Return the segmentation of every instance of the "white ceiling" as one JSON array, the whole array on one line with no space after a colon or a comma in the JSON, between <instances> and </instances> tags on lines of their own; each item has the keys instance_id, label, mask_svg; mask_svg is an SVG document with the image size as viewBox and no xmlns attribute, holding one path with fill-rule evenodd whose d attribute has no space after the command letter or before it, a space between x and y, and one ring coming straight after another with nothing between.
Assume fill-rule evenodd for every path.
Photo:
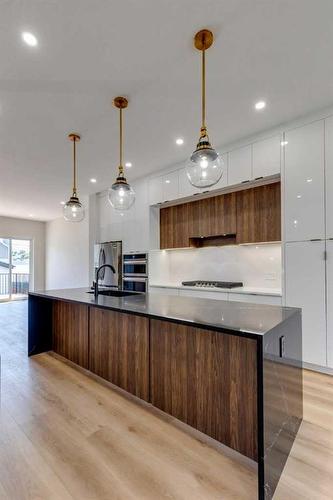
<instances>
[{"instance_id":1,"label":"white ceiling","mask_svg":"<svg viewBox=\"0 0 333 500\"><path fill-rule=\"evenodd\" d=\"M69 197L71 183L72 149L65 135L73 130L83 134L79 148L79 194L83 195L102 190L112 182L118 162L118 116L111 104L113 96L125 93L131 101L125 115L125 157L134 164L128 172L129 180L158 170L189 155L197 139L200 123L200 57L192 46L192 35L200 28L207 27L213 30L217 41L207 55L208 124L211 138L215 145L222 145L333 103L333 0L122 0L117 2L108 0L0 0L0 214L26 218L32 213L37 220L48 220L61 215L60 201ZM26 46L21 39L21 31L30 31L38 37L39 45L34 48ZM253 111L253 103L262 97L268 101L267 109L260 113ZM176 146L174 142L177 136L185 137L184 147ZM98 183L94 185L89 182L90 177L97 177Z\"/></svg>"}]
</instances>

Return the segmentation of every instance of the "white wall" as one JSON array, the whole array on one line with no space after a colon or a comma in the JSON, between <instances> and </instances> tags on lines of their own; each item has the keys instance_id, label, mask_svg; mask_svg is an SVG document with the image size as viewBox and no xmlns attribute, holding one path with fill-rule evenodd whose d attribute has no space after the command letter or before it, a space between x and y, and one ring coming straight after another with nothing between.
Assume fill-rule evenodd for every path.
<instances>
[{"instance_id":1,"label":"white wall","mask_svg":"<svg viewBox=\"0 0 333 500\"><path fill-rule=\"evenodd\" d=\"M28 239L32 241L32 252L31 271L32 277L30 285L30 289L33 290L43 289L45 285L45 223L36 221L14 218L0 216L0 237L7 238Z\"/></svg>"},{"instance_id":2,"label":"white wall","mask_svg":"<svg viewBox=\"0 0 333 500\"><path fill-rule=\"evenodd\" d=\"M178 285L184 280L209 280L232 281L242 281L246 287L260 288L281 289L281 244L267 244L263 245L249 245L214 247L210 247L198 249L170 250L150 251L149 276L150 284Z\"/></svg>"},{"instance_id":3,"label":"white wall","mask_svg":"<svg viewBox=\"0 0 333 500\"><path fill-rule=\"evenodd\" d=\"M79 223L73 223L67 222L62 218L57 219L46 223L46 289L51 289L85 287L89 285L89 213L86 213L85 219Z\"/></svg>"}]
</instances>

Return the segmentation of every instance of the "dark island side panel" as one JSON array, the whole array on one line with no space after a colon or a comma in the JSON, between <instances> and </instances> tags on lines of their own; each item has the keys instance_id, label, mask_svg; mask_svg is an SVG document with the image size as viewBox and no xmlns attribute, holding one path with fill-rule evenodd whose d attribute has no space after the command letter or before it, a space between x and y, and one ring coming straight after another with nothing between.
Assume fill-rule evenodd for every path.
<instances>
[{"instance_id":1,"label":"dark island side panel","mask_svg":"<svg viewBox=\"0 0 333 500\"><path fill-rule=\"evenodd\" d=\"M257 341L159 320L150 320L151 344L150 364L151 380L151 404L254 460L258 458L257 427Z\"/></svg>"},{"instance_id":2,"label":"dark island side panel","mask_svg":"<svg viewBox=\"0 0 333 500\"><path fill-rule=\"evenodd\" d=\"M149 318L95 308L90 308L90 352L89 367L91 371L125 390L146 401L149 401Z\"/></svg>"},{"instance_id":3,"label":"dark island side panel","mask_svg":"<svg viewBox=\"0 0 333 500\"><path fill-rule=\"evenodd\" d=\"M88 321L89 307L84 305L61 301L53 301L52 327L53 337L53 348L54 352L87 369L89 368L89 350L88 327Z\"/></svg>"}]
</instances>

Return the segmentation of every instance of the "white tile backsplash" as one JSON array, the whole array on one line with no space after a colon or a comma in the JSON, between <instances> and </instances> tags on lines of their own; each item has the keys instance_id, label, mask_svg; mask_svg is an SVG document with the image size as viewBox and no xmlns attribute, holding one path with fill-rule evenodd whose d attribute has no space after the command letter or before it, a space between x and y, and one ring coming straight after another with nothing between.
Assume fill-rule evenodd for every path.
<instances>
[{"instance_id":1,"label":"white tile backsplash","mask_svg":"<svg viewBox=\"0 0 333 500\"><path fill-rule=\"evenodd\" d=\"M185 280L209 280L232 281L242 281L246 287L256 287L280 289L282 268L281 261L281 244L262 244L258 245L249 245L214 247L210 247L198 249L168 250L156 250L150 252L149 270L149 276L151 284L177 284Z\"/></svg>"}]
</instances>

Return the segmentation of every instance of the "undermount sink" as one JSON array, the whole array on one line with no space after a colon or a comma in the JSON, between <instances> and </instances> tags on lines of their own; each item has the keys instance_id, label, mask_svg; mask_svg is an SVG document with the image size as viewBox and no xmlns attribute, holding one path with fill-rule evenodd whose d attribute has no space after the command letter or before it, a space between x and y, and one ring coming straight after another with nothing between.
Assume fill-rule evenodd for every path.
<instances>
[{"instance_id":1,"label":"undermount sink","mask_svg":"<svg viewBox=\"0 0 333 500\"><path fill-rule=\"evenodd\" d=\"M98 293L98 295L112 296L115 297L123 297L133 295L138 295L138 293L136 292L120 290L100 290ZM94 291L89 291L86 293L93 294L94 294Z\"/></svg>"}]
</instances>

